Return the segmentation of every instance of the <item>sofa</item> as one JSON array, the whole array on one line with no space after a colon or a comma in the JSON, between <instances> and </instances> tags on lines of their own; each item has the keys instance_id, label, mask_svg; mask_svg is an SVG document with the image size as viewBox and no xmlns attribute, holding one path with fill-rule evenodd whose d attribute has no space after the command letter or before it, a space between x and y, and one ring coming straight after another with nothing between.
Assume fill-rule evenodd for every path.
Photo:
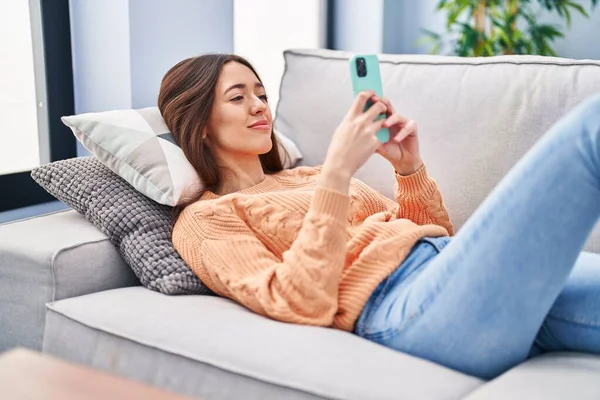
<instances>
[{"instance_id":1,"label":"sofa","mask_svg":"<svg viewBox=\"0 0 600 400\"><path fill-rule=\"evenodd\" d=\"M16 347L25 347L177 392L206 399L469 399L600 399L600 356L567 352L540 355L527 361L489 382L386 348L346 332L327 328L280 323L254 314L231 301L214 296L187 295L169 296L144 288L106 236L73 209L0 225L0 352ZM385 95L391 99L399 112L419 122L421 151L431 176L436 179L457 231L507 171L559 117L590 95L600 92L600 61L527 56L506 56L486 58L379 54ZM302 165L316 165L322 162L332 133L353 100L347 63L351 53L321 49L292 49L284 52L285 66L276 113L276 127L294 140L303 154ZM394 177L387 162L375 154L355 175L386 195L391 196ZM584 251L600 252L600 229L594 230Z\"/></svg>"}]
</instances>

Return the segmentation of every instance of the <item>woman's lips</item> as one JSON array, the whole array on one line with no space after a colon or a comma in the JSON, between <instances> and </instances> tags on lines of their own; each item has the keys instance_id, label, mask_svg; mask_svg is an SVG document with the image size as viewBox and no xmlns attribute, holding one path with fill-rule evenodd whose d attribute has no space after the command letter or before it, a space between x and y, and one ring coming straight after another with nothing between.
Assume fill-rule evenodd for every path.
<instances>
[{"instance_id":1,"label":"woman's lips","mask_svg":"<svg viewBox=\"0 0 600 400\"><path fill-rule=\"evenodd\" d=\"M254 129L264 130L268 130L270 129L270 125L268 121L266 120L261 120L259 121L258 121L249 126L249 128Z\"/></svg>"}]
</instances>

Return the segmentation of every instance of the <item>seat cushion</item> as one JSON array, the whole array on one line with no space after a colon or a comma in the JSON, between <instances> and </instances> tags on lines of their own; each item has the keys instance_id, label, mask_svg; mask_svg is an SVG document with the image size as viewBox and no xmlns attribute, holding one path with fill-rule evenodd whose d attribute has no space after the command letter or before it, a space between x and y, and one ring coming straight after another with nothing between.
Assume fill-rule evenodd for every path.
<instances>
[{"instance_id":1,"label":"seat cushion","mask_svg":"<svg viewBox=\"0 0 600 400\"><path fill-rule=\"evenodd\" d=\"M226 299L207 296L168 296L139 287L107 291L50 303L44 342L44 352L117 373L185 394L211 398L215 390L222 390L218 399L257 398L267 399L294 398L377 399L460 399L480 385L481 381L435 364L397 352L339 330L282 323L259 316Z\"/></svg>"},{"instance_id":2,"label":"seat cushion","mask_svg":"<svg viewBox=\"0 0 600 400\"><path fill-rule=\"evenodd\" d=\"M541 400L561 400L565 399L592 400L600 399L600 356L577 353L552 353L536 357L520 365L480 388L468 396L466 400L495 400L516 399Z\"/></svg>"}]
</instances>

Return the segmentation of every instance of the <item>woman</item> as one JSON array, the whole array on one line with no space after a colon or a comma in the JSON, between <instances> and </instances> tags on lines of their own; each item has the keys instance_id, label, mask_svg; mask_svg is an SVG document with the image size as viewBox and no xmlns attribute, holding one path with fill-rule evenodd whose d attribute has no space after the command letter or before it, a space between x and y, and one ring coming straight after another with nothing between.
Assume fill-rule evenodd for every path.
<instances>
[{"instance_id":1,"label":"woman","mask_svg":"<svg viewBox=\"0 0 600 400\"><path fill-rule=\"evenodd\" d=\"M420 158L416 123L398 115L389 101L367 92L359 94L336 130L322 166L283 170L272 128L272 117L265 92L257 73L245 59L232 55L218 54L183 60L166 73L161 86L158 107L178 143L207 186L201 194L182 207L173 230L173 244L198 277L217 294L233 299L256 313L284 322L325 326L351 331L369 340L485 379L492 378L537 353L564 349L600 353L600 256L580 252L600 213L600 96L589 100L561 119L506 176L455 237L438 188ZM396 178L396 202L386 198L351 176L376 151L389 161ZM383 126L389 128L393 140L382 146L373 135ZM374 118L384 111L388 117L382 121ZM375 103L363 113L368 99Z\"/></svg>"}]
</instances>

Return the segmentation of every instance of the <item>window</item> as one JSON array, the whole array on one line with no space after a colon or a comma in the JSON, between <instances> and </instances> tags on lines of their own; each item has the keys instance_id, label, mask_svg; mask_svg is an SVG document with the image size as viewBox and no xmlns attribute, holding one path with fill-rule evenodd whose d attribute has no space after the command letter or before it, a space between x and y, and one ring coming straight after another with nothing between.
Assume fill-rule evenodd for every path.
<instances>
[{"instance_id":1,"label":"window","mask_svg":"<svg viewBox=\"0 0 600 400\"><path fill-rule=\"evenodd\" d=\"M45 163L77 156L75 138L67 127L62 124L60 117L74 113L73 89L68 0L5 0L0 3L0 52L10 55L0 61L0 189L0 212L55 200L33 181L30 176L31 169Z\"/></svg>"},{"instance_id":2,"label":"window","mask_svg":"<svg viewBox=\"0 0 600 400\"><path fill-rule=\"evenodd\" d=\"M27 1L14 1L0 2L0 54L10 54L0 65L0 144L0 174L5 174L30 170L48 159L48 146L40 146L40 141L47 140L47 117L44 112L45 106L45 85L43 81L43 54L41 43L38 39L39 30L32 31L32 27L40 26L39 4L32 3L31 8ZM36 87L36 66L41 78L40 86Z\"/></svg>"}]
</instances>

